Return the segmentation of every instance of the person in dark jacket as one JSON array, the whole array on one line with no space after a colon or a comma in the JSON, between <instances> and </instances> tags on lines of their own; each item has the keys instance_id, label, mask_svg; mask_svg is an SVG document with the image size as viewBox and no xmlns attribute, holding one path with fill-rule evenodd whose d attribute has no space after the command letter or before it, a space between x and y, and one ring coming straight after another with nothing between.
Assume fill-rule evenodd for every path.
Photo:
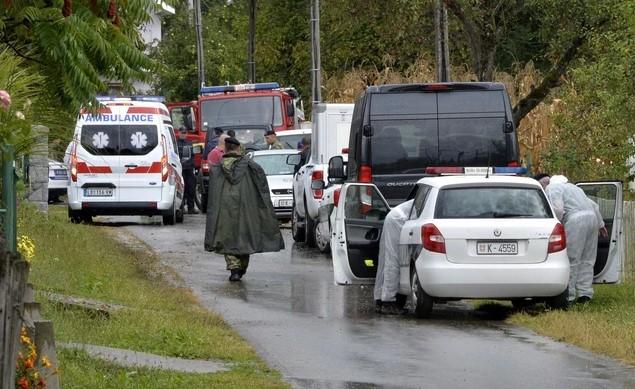
<instances>
[{"instance_id":1,"label":"person in dark jacket","mask_svg":"<svg viewBox=\"0 0 635 389\"><path fill-rule=\"evenodd\" d=\"M184 195L189 214L195 214L199 212L196 211L195 204L196 178L194 171L193 148L192 142L186 139L187 133L186 131L179 131L179 138L177 141L177 147L181 162L184 185Z\"/></svg>"},{"instance_id":2,"label":"person in dark jacket","mask_svg":"<svg viewBox=\"0 0 635 389\"><path fill-rule=\"evenodd\" d=\"M240 153L240 142L233 137L225 138L225 151L220 164L211 167L211 184L208 201L208 210L204 244L207 251L224 254L227 268L231 273L229 281L240 281L247 269L251 253L276 252L285 248L270 197L266 176L263 169L250 158Z\"/></svg>"},{"instance_id":3,"label":"person in dark jacket","mask_svg":"<svg viewBox=\"0 0 635 389\"><path fill-rule=\"evenodd\" d=\"M208 142L205 146L203 153L203 156L207 156L211 150L212 150L218 145L220 134L221 136L224 132L222 128L215 127Z\"/></svg>"}]
</instances>

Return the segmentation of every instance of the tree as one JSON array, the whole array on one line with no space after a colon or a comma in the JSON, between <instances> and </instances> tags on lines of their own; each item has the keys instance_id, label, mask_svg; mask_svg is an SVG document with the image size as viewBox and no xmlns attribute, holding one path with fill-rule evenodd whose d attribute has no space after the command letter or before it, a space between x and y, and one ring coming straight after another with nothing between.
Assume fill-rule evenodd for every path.
<instances>
[{"instance_id":1,"label":"tree","mask_svg":"<svg viewBox=\"0 0 635 389\"><path fill-rule=\"evenodd\" d=\"M119 4L114 0L93 0L54 2L43 2L36 0L5 0L0 8L0 42L10 48L14 54L24 59L26 64L43 77L43 83L38 85L48 96L52 105L56 104L74 111L83 104L94 99L96 94L106 90L105 80L120 80L125 87L130 87L133 80L145 80L154 64L143 53L144 48L139 33L139 27L149 20L149 11L158 6L151 0L130 0Z\"/></svg>"}]
</instances>

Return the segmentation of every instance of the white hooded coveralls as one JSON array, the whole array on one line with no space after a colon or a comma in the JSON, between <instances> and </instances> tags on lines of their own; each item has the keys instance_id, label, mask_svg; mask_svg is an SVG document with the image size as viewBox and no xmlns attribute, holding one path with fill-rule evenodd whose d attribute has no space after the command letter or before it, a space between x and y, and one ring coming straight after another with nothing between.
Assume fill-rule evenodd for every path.
<instances>
[{"instance_id":1,"label":"white hooded coveralls","mask_svg":"<svg viewBox=\"0 0 635 389\"><path fill-rule=\"evenodd\" d=\"M393 208L387 215L384 221L380 239L378 265L374 290L374 299L386 302L392 302L396 301L396 296L399 289L400 273L400 267L408 265L407 245L399 245L401 231L403 226L408 219L414 200L409 200Z\"/></svg>"},{"instance_id":2,"label":"white hooded coveralls","mask_svg":"<svg viewBox=\"0 0 635 389\"><path fill-rule=\"evenodd\" d=\"M597 254L598 230L605 226L597 204L586 196L583 190L575 185L567 182L554 181L552 177L551 183L546 187L546 192L558 219L564 224L567 243L567 254L570 260L569 301L575 300L577 291L578 297L585 296L592 298L593 294L592 286L594 271L594 266Z\"/></svg>"}]
</instances>

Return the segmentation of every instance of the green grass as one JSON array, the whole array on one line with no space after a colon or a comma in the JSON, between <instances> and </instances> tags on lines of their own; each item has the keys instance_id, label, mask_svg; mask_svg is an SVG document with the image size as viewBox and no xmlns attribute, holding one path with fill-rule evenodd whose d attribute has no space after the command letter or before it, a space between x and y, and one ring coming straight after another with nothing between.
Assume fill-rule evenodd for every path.
<instances>
[{"instance_id":1,"label":"green grass","mask_svg":"<svg viewBox=\"0 0 635 389\"><path fill-rule=\"evenodd\" d=\"M574 305L567 311L558 311L538 312L534 311L520 312L513 315L507 320L512 323L525 326L541 334L546 335L561 341L574 344L583 348L619 359L635 366L635 283L629 282L618 285L594 285L595 294L591 303L584 305Z\"/></svg>"},{"instance_id":2,"label":"green grass","mask_svg":"<svg viewBox=\"0 0 635 389\"><path fill-rule=\"evenodd\" d=\"M193 384L198 387L289 387L281 379L279 373L271 370L257 357L253 349L217 315L202 308L188 290L171 286L162 275L171 274L169 269L161 268L153 254L145 250L127 248L115 240L113 234L125 232L121 229L88 225L73 225L67 221L65 208L51 207L48 217L23 206L19 213L19 234L26 234L35 241L36 251L29 279L38 291L37 298L43 305L43 315L54 322L57 342L85 343L147 352L174 357L212 359L230 363L232 371L213 374L192 374L118 367L89 357L80 351L59 350L62 381L65 387L99 387L170 388ZM74 309L66 309L47 301L43 291L94 299L109 303L124 305L127 309L115 312L108 318Z\"/></svg>"}]
</instances>

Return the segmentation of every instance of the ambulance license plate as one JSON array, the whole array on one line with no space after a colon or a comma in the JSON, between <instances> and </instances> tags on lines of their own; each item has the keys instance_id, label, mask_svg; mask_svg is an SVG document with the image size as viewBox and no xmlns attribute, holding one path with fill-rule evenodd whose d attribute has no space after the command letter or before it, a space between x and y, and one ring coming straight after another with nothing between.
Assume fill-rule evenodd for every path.
<instances>
[{"instance_id":1,"label":"ambulance license plate","mask_svg":"<svg viewBox=\"0 0 635 389\"><path fill-rule=\"evenodd\" d=\"M518 242L477 242L477 255L518 255Z\"/></svg>"},{"instance_id":2,"label":"ambulance license plate","mask_svg":"<svg viewBox=\"0 0 635 389\"><path fill-rule=\"evenodd\" d=\"M279 207L292 207L293 205L293 200L291 199L286 200L286 199L284 200L280 200L279 203Z\"/></svg>"},{"instance_id":3,"label":"ambulance license plate","mask_svg":"<svg viewBox=\"0 0 635 389\"><path fill-rule=\"evenodd\" d=\"M114 192L113 188L85 188L84 191L84 196L87 197L112 197Z\"/></svg>"}]
</instances>

